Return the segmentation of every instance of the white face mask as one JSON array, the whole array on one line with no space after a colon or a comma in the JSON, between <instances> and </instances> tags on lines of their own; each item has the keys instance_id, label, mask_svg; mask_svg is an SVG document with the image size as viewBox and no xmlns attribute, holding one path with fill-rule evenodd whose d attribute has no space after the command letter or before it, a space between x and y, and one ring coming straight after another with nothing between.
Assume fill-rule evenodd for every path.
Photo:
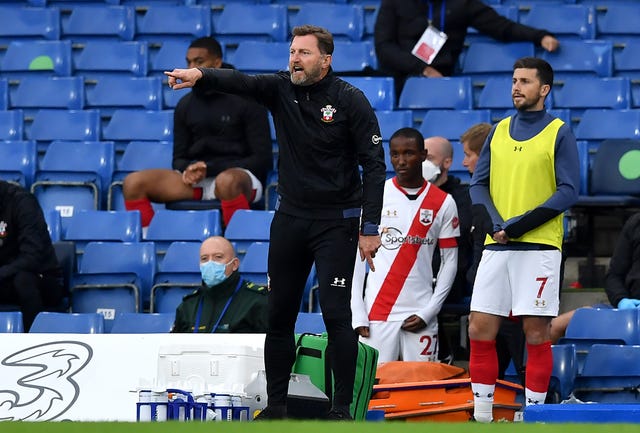
<instances>
[{"instance_id":1,"label":"white face mask","mask_svg":"<svg viewBox=\"0 0 640 433\"><path fill-rule=\"evenodd\" d=\"M434 182L438 176L441 172L439 167L434 164L429 160L425 160L422 165L423 178L430 182Z\"/></svg>"}]
</instances>

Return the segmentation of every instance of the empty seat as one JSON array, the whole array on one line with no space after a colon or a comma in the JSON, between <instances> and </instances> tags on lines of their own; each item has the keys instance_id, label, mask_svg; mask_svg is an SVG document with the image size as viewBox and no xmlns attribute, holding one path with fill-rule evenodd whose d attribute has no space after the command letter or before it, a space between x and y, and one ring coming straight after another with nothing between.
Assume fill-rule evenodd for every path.
<instances>
[{"instance_id":1,"label":"empty seat","mask_svg":"<svg viewBox=\"0 0 640 433\"><path fill-rule=\"evenodd\" d=\"M24 136L24 123L22 110L9 110L7 111L0 111L0 140L21 141Z\"/></svg>"},{"instance_id":2,"label":"empty seat","mask_svg":"<svg viewBox=\"0 0 640 433\"><path fill-rule=\"evenodd\" d=\"M130 173L141 170L159 168L170 169L172 164L173 146L171 142L165 141L132 141L127 144L121 158L116 163L108 193L107 204L109 210L124 210L125 208L122 193L122 186L124 178Z\"/></svg>"},{"instance_id":3,"label":"empty seat","mask_svg":"<svg viewBox=\"0 0 640 433\"><path fill-rule=\"evenodd\" d=\"M564 40L558 50L551 52L543 51L540 55L540 57L550 63L554 70L554 76L558 79L570 79L580 75L607 77L612 76L613 68L613 45L611 41L599 40Z\"/></svg>"},{"instance_id":4,"label":"empty seat","mask_svg":"<svg viewBox=\"0 0 640 433\"><path fill-rule=\"evenodd\" d=\"M533 43L527 42L517 42L505 43L493 41L478 41L470 44L466 51L462 65L462 72L464 75L475 74L495 74L499 73L512 75L513 70L513 65L516 60L522 57L533 57L535 52Z\"/></svg>"},{"instance_id":5,"label":"empty seat","mask_svg":"<svg viewBox=\"0 0 640 433\"><path fill-rule=\"evenodd\" d=\"M27 189L31 187L35 174L37 162L36 144L32 141L17 141L13 142L7 141L0 141L0 179L21 185Z\"/></svg>"},{"instance_id":6,"label":"empty seat","mask_svg":"<svg viewBox=\"0 0 640 433\"><path fill-rule=\"evenodd\" d=\"M41 312L36 317L28 333L66 333L89 334L100 334L104 333L104 318L101 314L95 313L81 313L75 314L69 313L47 312Z\"/></svg>"},{"instance_id":7,"label":"empty seat","mask_svg":"<svg viewBox=\"0 0 640 433\"><path fill-rule=\"evenodd\" d=\"M84 82L82 77L47 77L35 76L33 77L26 77L18 81L16 86L11 86L10 93L10 106L13 108L29 109L50 108L55 108L71 110L82 110L84 107Z\"/></svg>"},{"instance_id":8,"label":"empty seat","mask_svg":"<svg viewBox=\"0 0 640 433\"><path fill-rule=\"evenodd\" d=\"M138 9L136 15L136 40L163 41L170 38L193 39L211 35L211 10L209 6L165 5L152 4L147 7Z\"/></svg>"},{"instance_id":9,"label":"empty seat","mask_svg":"<svg viewBox=\"0 0 640 433\"><path fill-rule=\"evenodd\" d=\"M630 79L623 77L608 78L594 77L580 77L554 83L553 90L553 102L554 108L567 108L571 109L574 116L580 116L585 109L592 108L627 109L631 107L631 90Z\"/></svg>"},{"instance_id":10,"label":"empty seat","mask_svg":"<svg viewBox=\"0 0 640 433\"><path fill-rule=\"evenodd\" d=\"M58 40L54 41L11 41L8 46L5 53L0 62L0 73L4 76L9 76L14 79L34 74L42 74L60 76L70 76L72 71L71 52L71 45L70 41L65 41Z\"/></svg>"},{"instance_id":11,"label":"empty seat","mask_svg":"<svg viewBox=\"0 0 640 433\"><path fill-rule=\"evenodd\" d=\"M269 242L270 228L274 215L274 211L248 210L240 209L234 213L225 230L225 237L235 244L237 254L242 259L251 244L257 241Z\"/></svg>"},{"instance_id":12,"label":"empty seat","mask_svg":"<svg viewBox=\"0 0 640 433\"><path fill-rule=\"evenodd\" d=\"M518 22L519 13L519 9L517 5L503 5L498 3L491 5L494 10L499 14L515 22ZM479 32L476 28L472 27L467 27L467 35L465 38L465 43L472 43L476 41L490 41L493 39L489 36ZM490 3L489 1L484 3Z\"/></svg>"},{"instance_id":13,"label":"empty seat","mask_svg":"<svg viewBox=\"0 0 640 433\"><path fill-rule=\"evenodd\" d=\"M640 138L640 110L619 110L597 109L585 109L579 124L574 129L577 140L602 140L612 138Z\"/></svg>"},{"instance_id":14,"label":"empty seat","mask_svg":"<svg viewBox=\"0 0 640 433\"><path fill-rule=\"evenodd\" d=\"M104 4L98 4L89 6L75 5L64 11L61 15L61 19L62 31L61 38L82 42L94 39L110 39L130 41L134 38L135 30L135 9L131 6L112 5Z\"/></svg>"},{"instance_id":15,"label":"empty seat","mask_svg":"<svg viewBox=\"0 0 640 433\"><path fill-rule=\"evenodd\" d=\"M9 41L23 39L32 39L55 40L60 39L60 12L58 8L34 7L18 7L3 5L0 8L0 15L2 18L2 26L0 26L0 41Z\"/></svg>"},{"instance_id":16,"label":"empty seat","mask_svg":"<svg viewBox=\"0 0 640 433\"><path fill-rule=\"evenodd\" d=\"M394 111L376 111L376 115L379 125L383 140L388 141L394 132L403 127L413 127L414 123L413 116L413 112L410 110L396 110Z\"/></svg>"},{"instance_id":17,"label":"empty seat","mask_svg":"<svg viewBox=\"0 0 640 433\"><path fill-rule=\"evenodd\" d=\"M289 43L283 42L243 41L238 44L237 48L233 53L229 61L239 70L248 73L271 73L288 69L288 56L285 55L289 50Z\"/></svg>"},{"instance_id":18,"label":"empty seat","mask_svg":"<svg viewBox=\"0 0 640 433\"><path fill-rule=\"evenodd\" d=\"M63 231L62 226L61 216L59 211L55 209L48 209L43 211L44 216L47 226L50 237L53 242L57 242L61 239ZM75 254L75 244L74 246L74 256Z\"/></svg>"},{"instance_id":19,"label":"empty seat","mask_svg":"<svg viewBox=\"0 0 640 433\"><path fill-rule=\"evenodd\" d=\"M596 9L596 26L599 37L603 35L623 35L640 36L640 30L637 24L640 19L640 10L637 4L630 3L624 4L611 1L604 4L599 4Z\"/></svg>"},{"instance_id":20,"label":"empty seat","mask_svg":"<svg viewBox=\"0 0 640 433\"><path fill-rule=\"evenodd\" d=\"M303 3L290 7L289 24L290 31L295 27L301 25L311 23L325 28L333 34L335 40L343 40L358 41L362 40L364 32L364 13L361 5L345 4L329 3Z\"/></svg>"},{"instance_id":21,"label":"empty seat","mask_svg":"<svg viewBox=\"0 0 640 433\"><path fill-rule=\"evenodd\" d=\"M640 39L629 39L620 44L615 44L613 55L613 65L615 76L628 76L631 78L638 78L638 72L640 69Z\"/></svg>"},{"instance_id":22,"label":"empty seat","mask_svg":"<svg viewBox=\"0 0 640 433\"><path fill-rule=\"evenodd\" d=\"M568 38L595 39L596 35L596 28L595 9L593 5L577 4L573 5L561 4L547 4L537 3L528 8L524 8L520 11L518 21L522 24L536 28L542 28L552 33L564 42Z\"/></svg>"},{"instance_id":23,"label":"empty seat","mask_svg":"<svg viewBox=\"0 0 640 433\"><path fill-rule=\"evenodd\" d=\"M214 10L212 14L212 30L213 36L218 37L225 41L232 42L238 42L242 40L254 40L283 42L287 41L288 32L287 21L287 6L279 4L268 5L264 4L236 3L226 2L221 10Z\"/></svg>"},{"instance_id":24,"label":"empty seat","mask_svg":"<svg viewBox=\"0 0 640 433\"><path fill-rule=\"evenodd\" d=\"M505 74L505 76L487 77L485 81L479 82L474 82L474 93L478 96L474 96L475 101L474 108L479 109L489 109L491 113L491 121L495 122L515 112L511 95L512 77ZM551 102L549 96L544 104L548 105Z\"/></svg>"},{"instance_id":25,"label":"empty seat","mask_svg":"<svg viewBox=\"0 0 640 433\"><path fill-rule=\"evenodd\" d=\"M401 109L409 109L414 110L415 115L416 110L445 109L468 110L472 108L472 94L471 79L466 77L427 78L418 77L409 77L406 82L399 99L398 107Z\"/></svg>"},{"instance_id":26,"label":"empty seat","mask_svg":"<svg viewBox=\"0 0 640 433\"><path fill-rule=\"evenodd\" d=\"M117 109L126 108L130 108L150 110L161 110L162 106L162 96L161 89L162 83L160 77L101 77L92 82L86 84L86 107L100 109L102 113L107 115Z\"/></svg>"},{"instance_id":27,"label":"empty seat","mask_svg":"<svg viewBox=\"0 0 640 433\"><path fill-rule=\"evenodd\" d=\"M320 334L327 331L326 329L323 318L321 313L311 312L299 312L296 321L294 331L297 334L307 333Z\"/></svg>"},{"instance_id":28,"label":"empty seat","mask_svg":"<svg viewBox=\"0 0 640 433\"><path fill-rule=\"evenodd\" d=\"M166 40L155 43L149 47L149 75L161 75L166 80L162 71L168 71L186 66L185 60L185 56L191 41L189 40Z\"/></svg>"},{"instance_id":29,"label":"empty seat","mask_svg":"<svg viewBox=\"0 0 640 433\"><path fill-rule=\"evenodd\" d=\"M170 243L154 277L154 283L151 290L151 300L150 307L152 312L174 312L184 297L200 287L202 280L199 265L199 254L201 242L178 242Z\"/></svg>"},{"instance_id":30,"label":"empty seat","mask_svg":"<svg viewBox=\"0 0 640 433\"><path fill-rule=\"evenodd\" d=\"M173 89L169 87L163 83L161 88L162 96L162 107L165 109L175 109L175 108L182 97L183 97L192 90L187 88L183 89Z\"/></svg>"},{"instance_id":31,"label":"empty seat","mask_svg":"<svg viewBox=\"0 0 640 433\"><path fill-rule=\"evenodd\" d=\"M175 313L129 313L121 312L116 315L110 333L115 334L127 334L164 333L169 333L173 325Z\"/></svg>"},{"instance_id":32,"label":"empty seat","mask_svg":"<svg viewBox=\"0 0 640 433\"><path fill-rule=\"evenodd\" d=\"M239 267L239 272L242 277L247 280L257 284L267 286L268 282L268 260L269 242L254 242L248 247Z\"/></svg>"},{"instance_id":33,"label":"empty seat","mask_svg":"<svg viewBox=\"0 0 640 433\"><path fill-rule=\"evenodd\" d=\"M63 216L71 216L75 211L84 209L97 210L102 208L102 201L106 194L107 188L110 183L114 160L114 148L112 142L84 142L54 141L49 146L42 160L34 182L31 187L31 192L35 194L43 209L64 209Z\"/></svg>"},{"instance_id":34,"label":"empty seat","mask_svg":"<svg viewBox=\"0 0 640 433\"><path fill-rule=\"evenodd\" d=\"M593 160L590 179L590 195L620 195L637 196L628 198L633 202L640 203L638 195L640 191L640 165L637 157L640 153L640 139L631 140L627 139L611 140L605 140L599 145Z\"/></svg>"},{"instance_id":35,"label":"empty seat","mask_svg":"<svg viewBox=\"0 0 640 433\"><path fill-rule=\"evenodd\" d=\"M352 72L367 72L377 69L377 60L373 43L370 41L356 41L352 42L342 41L335 41L335 49L332 58L332 67L334 71L339 73Z\"/></svg>"},{"instance_id":36,"label":"empty seat","mask_svg":"<svg viewBox=\"0 0 640 433\"><path fill-rule=\"evenodd\" d=\"M103 314L105 318L105 329L109 331L118 312L138 312L149 306L150 291L156 266L155 244L148 242L131 243L125 242L91 242L86 245L84 253L80 262L78 272L74 275L71 290L71 311L76 312L98 312Z\"/></svg>"},{"instance_id":37,"label":"empty seat","mask_svg":"<svg viewBox=\"0 0 640 433\"><path fill-rule=\"evenodd\" d=\"M36 112L34 116L33 121L27 128L26 135L28 139L38 141L49 142L54 140L93 141L99 140L100 126L99 110L69 110L41 109Z\"/></svg>"},{"instance_id":38,"label":"empty seat","mask_svg":"<svg viewBox=\"0 0 640 433\"><path fill-rule=\"evenodd\" d=\"M553 367L549 387L552 400L556 403L558 403L569 398L574 388L574 382L577 375L577 366L575 346L571 344L552 345L553 363Z\"/></svg>"},{"instance_id":39,"label":"empty seat","mask_svg":"<svg viewBox=\"0 0 640 433\"><path fill-rule=\"evenodd\" d=\"M21 311L0 311L0 333L20 333L24 332L22 315Z\"/></svg>"},{"instance_id":40,"label":"empty seat","mask_svg":"<svg viewBox=\"0 0 640 433\"><path fill-rule=\"evenodd\" d=\"M139 242L141 238L140 216L138 211L112 211L90 210L84 210L76 212L66 220L66 230L62 239L75 242L77 252L82 252L86 243L96 241Z\"/></svg>"},{"instance_id":41,"label":"empty seat","mask_svg":"<svg viewBox=\"0 0 640 433\"><path fill-rule=\"evenodd\" d=\"M164 254L171 243L175 241L202 241L211 236L217 235L221 235L220 210L201 210L197 211L185 210L158 210L151 221L146 236L146 240L155 242L159 253Z\"/></svg>"},{"instance_id":42,"label":"empty seat","mask_svg":"<svg viewBox=\"0 0 640 433\"><path fill-rule=\"evenodd\" d=\"M169 110L153 111L146 110L118 109L113 114L104 129L102 138L106 140L123 141L127 142L140 140L157 141L172 141L173 137L173 111Z\"/></svg>"},{"instance_id":43,"label":"empty seat","mask_svg":"<svg viewBox=\"0 0 640 433\"><path fill-rule=\"evenodd\" d=\"M361 90L366 96L374 110L393 110L395 106L395 91L393 78L389 77L356 77L344 76L343 79Z\"/></svg>"},{"instance_id":44,"label":"empty seat","mask_svg":"<svg viewBox=\"0 0 640 433\"><path fill-rule=\"evenodd\" d=\"M79 44L74 44L73 56L74 70L74 75L81 75L88 79L109 75L134 76L142 77L147 75L148 69L148 58L147 43L143 41L117 41L92 40Z\"/></svg>"},{"instance_id":45,"label":"empty seat","mask_svg":"<svg viewBox=\"0 0 640 433\"><path fill-rule=\"evenodd\" d=\"M420 130L424 137L441 136L451 140L458 140L461 135L469 128L475 124L484 122L491 123L490 114L489 110L429 110L425 115L420 126Z\"/></svg>"}]
</instances>

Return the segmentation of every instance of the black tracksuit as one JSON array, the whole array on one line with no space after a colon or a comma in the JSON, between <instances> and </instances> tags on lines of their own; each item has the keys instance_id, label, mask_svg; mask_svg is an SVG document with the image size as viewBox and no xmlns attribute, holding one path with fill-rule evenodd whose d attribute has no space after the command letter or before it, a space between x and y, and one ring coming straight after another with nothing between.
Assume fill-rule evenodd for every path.
<instances>
[{"instance_id":1,"label":"black tracksuit","mask_svg":"<svg viewBox=\"0 0 640 433\"><path fill-rule=\"evenodd\" d=\"M42 211L35 197L23 188L0 180L0 304L18 304L22 312L25 331L29 329L35 316L46 307L58 307L63 297L62 275Z\"/></svg>"},{"instance_id":2,"label":"black tracksuit","mask_svg":"<svg viewBox=\"0 0 640 433\"><path fill-rule=\"evenodd\" d=\"M320 81L310 86L292 85L289 72L251 76L228 70L203 69L204 76L195 85L252 97L272 112L279 147L279 201L271 229L269 260L270 291L269 298L269 328L265 342L265 364L267 376L267 391L270 405L284 405L286 400L289 377L295 357L293 330L307 277L314 262L318 273L320 303L329 337L328 351L335 381L334 406L345 406L351 404L357 352L357 337L351 326L350 295L353 266L358 240L358 225L362 210L362 234L376 235L381 212L385 173L385 167L379 127L375 114L363 93L330 72ZM358 166L362 165L362 182Z\"/></svg>"}]
</instances>

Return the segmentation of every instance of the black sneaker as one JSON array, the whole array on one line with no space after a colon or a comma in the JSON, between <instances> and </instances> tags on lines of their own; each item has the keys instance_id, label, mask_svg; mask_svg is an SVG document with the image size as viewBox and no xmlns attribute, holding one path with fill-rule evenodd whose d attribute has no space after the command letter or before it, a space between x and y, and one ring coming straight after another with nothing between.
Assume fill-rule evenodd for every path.
<instances>
[{"instance_id":1,"label":"black sneaker","mask_svg":"<svg viewBox=\"0 0 640 433\"><path fill-rule=\"evenodd\" d=\"M254 419L254 421L258 421L281 420L287 418L287 411L286 406L268 406L258 413L258 414Z\"/></svg>"},{"instance_id":2,"label":"black sneaker","mask_svg":"<svg viewBox=\"0 0 640 433\"><path fill-rule=\"evenodd\" d=\"M333 408L328 412L326 419L328 420L337 421L353 421L353 419L350 413L347 409Z\"/></svg>"}]
</instances>

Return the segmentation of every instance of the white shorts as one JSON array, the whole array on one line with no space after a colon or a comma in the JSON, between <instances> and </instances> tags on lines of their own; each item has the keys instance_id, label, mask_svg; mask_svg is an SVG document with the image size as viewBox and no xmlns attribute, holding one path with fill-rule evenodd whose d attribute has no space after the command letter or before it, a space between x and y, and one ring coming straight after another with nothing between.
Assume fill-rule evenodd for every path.
<instances>
[{"instance_id":1,"label":"white shorts","mask_svg":"<svg viewBox=\"0 0 640 433\"><path fill-rule=\"evenodd\" d=\"M197 188L202 188L203 191L202 200L212 200L216 199L215 192L215 178L206 178L192 187ZM263 192L263 188L261 183L253 173L247 169L240 169L248 174L251 179L253 191L253 198L252 203L258 202L262 197Z\"/></svg>"},{"instance_id":2,"label":"white shorts","mask_svg":"<svg viewBox=\"0 0 640 433\"><path fill-rule=\"evenodd\" d=\"M379 351L378 363L400 360L407 361L429 361L434 362L438 360L438 325L437 320L433 320L427 327L416 333L402 330L401 327L403 322L399 321L373 321L369 323L370 337L368 338L360 337L360 341L375 348Z\"/></svg>"},{"instance_id":3,"label":"white shorts","mask_svg":"<svg viewBox=\"0 0 640 433\"><path fill-rule=\"evenodd\" d=\"M471 310L506 317L511 311L513 316L557 316L559 308L559 291L561 252L557 250L498 251L484 249L474 284L470 308Z\"/></svg>"}]
</instances>

